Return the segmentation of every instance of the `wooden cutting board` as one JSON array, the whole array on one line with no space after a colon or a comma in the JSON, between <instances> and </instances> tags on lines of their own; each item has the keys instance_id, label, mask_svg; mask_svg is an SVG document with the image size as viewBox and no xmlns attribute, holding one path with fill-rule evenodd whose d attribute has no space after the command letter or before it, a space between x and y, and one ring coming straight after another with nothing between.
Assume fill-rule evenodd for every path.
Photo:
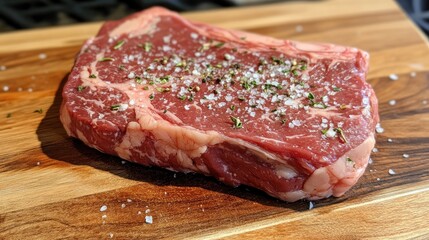
<instances>
[{"instance_id":1,"label":"wooden cutting board","mask_svg":"<svg viewBox=\"0 0 429 240\"><path fill-rule=\"evenodd\" d=\"M392 0L327 0L322 1L296 2L183 14L187 18L224 27L238 29L277 37L306 41L321 41L353 46L369 51L371 58L368 80L374 87L380 102L381 123L385 131L377 135L377 151L372 154L373 162L356 186L343 197L313 202L315 209L309 210L309 202L284 203L256 190L245 187L232 188L200 175L184 174L122 162L119 158L104 155L66 136L58 117L62 86L73 63L73 59L83 41L97 32L100 23L0 34L0 77L0 239L104 239L108 238L127 239L211 239L218 238L241 239L311 239L412 238L429 239L429 51L427 38L416 28ZM145 224L145 216L153 216L153 224ZM105 211L99 211L102 206L108 207ZM389 168L397 174L389 174Z\"/></svg>"}]
</instances>

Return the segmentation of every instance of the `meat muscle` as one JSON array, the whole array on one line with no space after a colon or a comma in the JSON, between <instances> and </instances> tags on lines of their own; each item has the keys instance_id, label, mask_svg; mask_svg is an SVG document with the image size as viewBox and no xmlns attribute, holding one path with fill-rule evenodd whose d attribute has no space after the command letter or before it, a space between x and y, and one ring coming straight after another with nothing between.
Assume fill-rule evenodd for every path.
<instances>
[{"instance_id":1,"label":"meat muscle","mask_svg":"<svg viewBox=\"0 0 429 240\"><path fill-rule=\"evenodd\" d=\"M342 195L353 186L364 172L374 143L374 131L378 118L377 99L371 87L365 80L368 67L368 54L359 49L329 44L314 44L283 40L191 22L174 13L162 8L151 8L118 21L104 23L97 35L86 42L78 55L63 91L63 102L61 108L61 120L68 134L83 141L87 145L105 153L115 155L127 160L149 166L157 166L174 171L201 173L233 186L243 184L260 189L273 196L289 202L304 199L317 199Z\"/></svg>"}]
</instances>

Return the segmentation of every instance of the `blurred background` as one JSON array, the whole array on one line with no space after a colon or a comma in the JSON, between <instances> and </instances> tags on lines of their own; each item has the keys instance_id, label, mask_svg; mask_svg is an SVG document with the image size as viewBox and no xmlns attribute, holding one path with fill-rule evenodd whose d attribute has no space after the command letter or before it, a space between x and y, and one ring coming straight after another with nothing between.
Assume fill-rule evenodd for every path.
<instances>
[{"instance_id":1,"label":"blurred background","mask_svg":"<svg viewBox=\"0 0 429 240\"><path fill-rule=\"evenodd\" d=\"M244 6L249 5L266 4L283 1L281 0L121 0L123 1L115 0L0 0L0 32L5 32L22 29L26 29L62 25L77 23L118 19L134 12L156 5L165 7L179 12L204 10L209 9ZM429 0L396 0L407 13L409 16L428 36L429 32Z\"/></svg>"}]
</instances>

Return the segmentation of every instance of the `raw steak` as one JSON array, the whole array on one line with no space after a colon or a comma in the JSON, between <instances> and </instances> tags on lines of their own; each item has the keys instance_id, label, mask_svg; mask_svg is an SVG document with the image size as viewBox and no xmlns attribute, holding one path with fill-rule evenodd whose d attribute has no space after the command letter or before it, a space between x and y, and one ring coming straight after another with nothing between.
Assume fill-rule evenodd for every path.
<instances>
[{"instance_id":1,"label":"raw steak","mask_svg":"<svg viewBox=\"0 0 429 240\"><path fill-rule=\"evenodd\" d=\"M377 99L371 87L365 81L368 64L368 54L358 49L328 44L312 44L276 39L187 21L177 14L161 8L152 8L118 21L105 23L96 37L88 40L81 49L63 92L63 103L61 109L61 120L68 134L101 151L140 164L157 166L174 171L195 172L214 177L231 186L243 184L260 189L272 196L288 201L325 198L332 195L340 196L356 183L365 170L374 142L374 131L378 118Z\"/></svg>"}]
</instances>

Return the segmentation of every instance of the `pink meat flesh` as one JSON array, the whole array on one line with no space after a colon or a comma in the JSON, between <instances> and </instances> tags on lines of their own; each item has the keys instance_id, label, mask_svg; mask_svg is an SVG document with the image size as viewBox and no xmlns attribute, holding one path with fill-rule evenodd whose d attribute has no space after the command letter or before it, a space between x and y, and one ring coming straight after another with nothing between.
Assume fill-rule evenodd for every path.
<instances>
[{"instance_id":1,"label":"pink meat flesh","mask_svg":"<svg viewBox=\"0 0 429 240\"><path fill-rule=\"evenodd\" d=\"M283 200L315 199L343 195L364 173L374 141L374 131L378 118L377 99L371 87L365 80L368 67L368 54L358 49L328 44L313 44L282 40L190 22L173 12L160 8L151 8L118 21L105 23L96 37L88 40L81 49L63 92L63 103L61 109L61 120L68 134L101 151L139 164L159 166L174 171L195 172L214 177L227 184L235 186L243 184L255 187Z\"/></svg>"}]
</instances>

